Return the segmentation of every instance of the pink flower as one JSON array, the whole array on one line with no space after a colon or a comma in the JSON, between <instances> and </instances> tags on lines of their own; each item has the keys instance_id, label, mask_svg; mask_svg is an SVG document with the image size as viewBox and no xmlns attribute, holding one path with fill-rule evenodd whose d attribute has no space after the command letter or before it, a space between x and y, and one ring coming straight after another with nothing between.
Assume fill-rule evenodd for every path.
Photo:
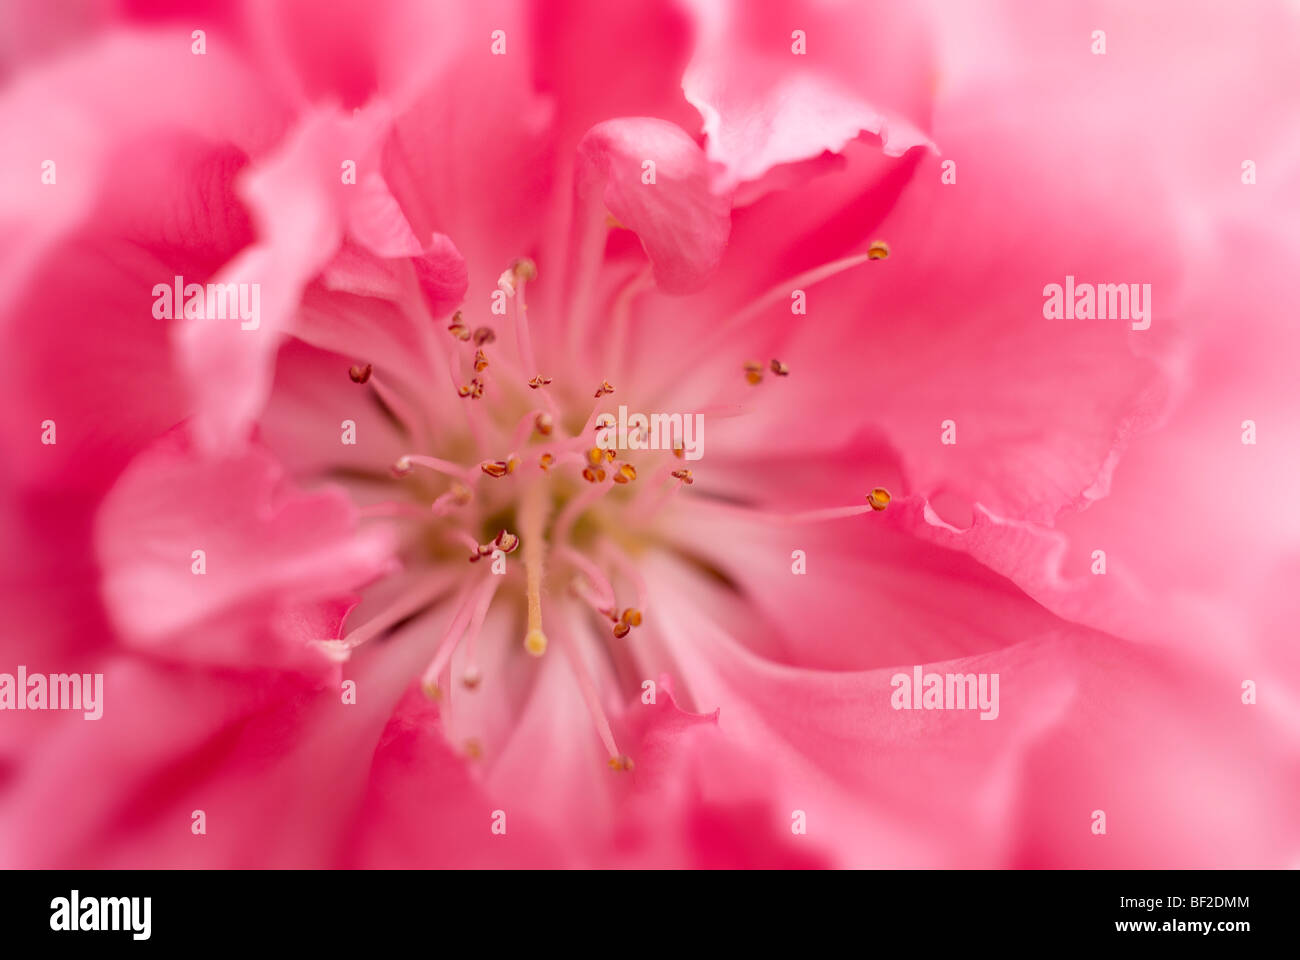
<instances>
[{"instance_id":1,"label":"pink flower","mask_svg":"<svg viewBox=\"0 0 1300 960\"><path fill-rule=\"evenodd\" d=\"M614 5L583 1L458 6L343 3L329 19L299 1L169 19L146 8L54 32L24 17L0 114L22 138L6 156L0 275L5 353L4 601L15 626L0 644L0 670L104 673L103 719L46 711L0 714L0 862L8 866L1278 866L1296 862L1297 665L1284 586L1299 565L1300 516L1276 481L1296 465L1283 266L1295 255L1300 173L1293 135L1296 23L1269 6L1221 23L1213 7L1170 10L1178 29L1106 7L1079 18L1012 2L980 13L855 4L852 15L801 2ZM1065 281L1149 285L1150 320L1049 318L1044 287ZM704 426L654 450L599 429L619 408ZM979 711L910 690L926 674L978 677ZM1246 40L1268 40L1226 79L1203 65ZM185 314L189 283L232 299ZM1253 156L1268 173L1247 187L1240 162Z\"/></svg>"}]
</instances>

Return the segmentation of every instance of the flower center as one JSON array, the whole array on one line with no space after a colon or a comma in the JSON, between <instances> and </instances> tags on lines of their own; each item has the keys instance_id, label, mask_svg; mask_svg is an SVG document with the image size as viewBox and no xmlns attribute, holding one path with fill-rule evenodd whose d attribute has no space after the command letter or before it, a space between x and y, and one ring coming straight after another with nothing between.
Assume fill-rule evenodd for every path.
<instances>
[{"instance_id":1,"label":"flower center","mask_svg":"<svg viewBox=\"0 0 1300 960\"><path fill-rule=\"evenodd\" d=\"M326 647L340 655L451 598L453 614L421 677L422 689L435 700L443 697L454 652L462 651L460 681L466 690L477 690L484 680L477 653L479 636L490 606L513 606L520 645L533 657L545 656L555 640L570 664L612 769L630 770L633 762L619 749L586 664L560 621L553 623L547 611L561 593L575 599L608 624L612 638L622 642L651 615L646 585L636 562L637 555L660 542L654 531L656 517L695 476L686 464L685 419L703 414L687 412L670 424L667 443L642 443L644 425L614 427L607 407L617 387L603 376L584 386L589 401L571 384L558 396L551 377L537 366L527 317L526 288L538 273L531 259L516 260L497 280L515 340L514 351L505 351L492 327L470 328L459 310L450 320L449 370L464 419L429 430L424 414L364 358L347 371L352 382L367 389L413 441L437 449L412 449L387 467L394 484L391 498L364 508L363 517L399 517L412 523L407 559L422 581L425 569L438 572L393 601L387 610ZM889 493L877 487L864 505L781 518L791 522L851 516L886 509ZM761 383L765 368L752 360L737 369L752 386ZM789 366L774 358L766 368L777 377L789 376ZM465 751L474 759L482 753L477 741Z\"/></svg>"}]
</instances>

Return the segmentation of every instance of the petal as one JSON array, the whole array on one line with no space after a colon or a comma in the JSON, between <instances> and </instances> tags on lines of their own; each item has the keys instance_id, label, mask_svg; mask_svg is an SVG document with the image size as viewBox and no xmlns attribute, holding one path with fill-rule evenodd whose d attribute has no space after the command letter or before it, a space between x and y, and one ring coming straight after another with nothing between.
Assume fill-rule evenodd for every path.
<instances>
[{"instance_id":1,"label":"petal","mask_svg":"<svg viewBox=\"0 0 1300 960\"><path fill-rule=\"evenodd\" d=\"M813 4L798 0L768 0L762 3L693 3L701 37L682 82L687 98L703 115L709 158L725 165L725 187L756 180L774 166L815 158L824 151L838 152L864 131L880 136L886 154L900 156L913 146L929 143L923 131L929 99L930 69L922 26L915 11L890 3Z\"/></svg>"},{"instance_id":2,"label":"petal","mask_svg":"<svg viewBox=\"0 0 1300 960\"><path fill-rule=\"evenodd\" d=\"M650 118L627 118L599 123L586 134L578 148L577 195L579 199L578 228L587 247L603 238L606 211L637 235L654 269L657 286L670 293L685 293L702 285L721 257L729 231L729 200L711 187L709 165L703 153L681 129L667 122Z\"/></svg>"},{"instance_id":3,"label":"petal","mask_svg":"<svg viewBox=\"0 0 1300 960\"><path fill-rule=\"evenodd\" d=\"M182 434L173 434L136 460L122 476L101 509L96 532L97 555L104 571L103 598L127 644L164 655L224 663L313 662L303 636L284 631L254 630L274 614L284 626L283 615L344 596L389 569L393 541L384 527L357 531L355 510L341 493L329 489L307 495L288 488L279 466L266 454L253 449L236 459L208 462L195 458ZM200 549L205 573L197 574Z\"/></svg>"}]
</instances>

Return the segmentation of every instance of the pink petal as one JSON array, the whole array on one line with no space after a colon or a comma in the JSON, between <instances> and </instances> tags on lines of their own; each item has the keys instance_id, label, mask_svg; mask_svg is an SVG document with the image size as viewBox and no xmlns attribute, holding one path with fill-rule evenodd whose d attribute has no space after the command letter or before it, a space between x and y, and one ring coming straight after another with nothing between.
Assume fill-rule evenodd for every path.
<instances>
[{"instance_id":1,"label":"pink petal","mask_svg":"<svg viewBox=\"0 0 1300 960\"><path fill-rule=\"evenodd\" d=\"M127 644L166 655L225 663L304 661L306 650L306 637L261 628L268 618L340 597L389 569L392 542L384 528L357 531L355 510L337 490L303 494L289 488L273 459L254 449L235 459L206 463L194 457L182 435L172 435L131 464L101 508L96 535L97 553L104 572L104 601ZM195 550L204 550L206 573L193 573Z\"/></svg>"},{"instance_id":2,"label":"pink petal","mask_svg":"<svg viewBox=\"0 0 1300 960\"><path fill-rule=\"evenodd\" d=\"M578 227L588 245L603 235L605 210L637 235L652 264L657 285L668 293L685 293L702 285L719 261L729 233L729 200L712 189L709 166L703 153L679 127L653 118L627 118L600 123L590 130L579 145L576 192L580 201ZM654 183L647 183L649 164L653 163Z\"/></svg>"},{"instance_id":3,"label":"pink petal","mask_svg":"<svg viewBox=\"0 0 1300 960\"><path fill-rule=\"evenodd\" d=\"M912 147L929 143L923 131L927 117L930 77L929 59L917 13L895 3L814 4L797 0L767 0L761 3L693 3L701 37L682 84L687 97L703 116L709 158L725 165L725 186L756 180L774 166L813 158L825 151L837 152L864 131L879 135L886 153L898 157ZM805 53L795 53L795 30L805 34Z\"/></svg>"}]
</instances>

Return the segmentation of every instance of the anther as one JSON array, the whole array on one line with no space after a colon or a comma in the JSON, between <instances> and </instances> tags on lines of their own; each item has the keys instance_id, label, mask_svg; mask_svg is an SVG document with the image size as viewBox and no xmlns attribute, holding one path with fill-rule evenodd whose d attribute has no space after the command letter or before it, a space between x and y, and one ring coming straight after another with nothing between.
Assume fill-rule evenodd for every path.
<instances>
[{"instance_id":1,"label":"anther","mask_svg":"<svg viewBox=\"0 0 1300 960\"><path fill-rule=\"evenodd\" d=\"M528 386L533 389L538 389L552 382L552 378L538 375L529 379Z\"/></svg>"},{"instance_id":2,"label":"anther","mask_svg":"<svg viewBox=\"0 0 1300 960\"><path fill-rule=\"evenodd\" d=\"M612 394L615 390L608 380L603 380L594 395L597 399L608 394Z\"/></svg>"},{"instance_id":3,"label":"anther","mask_svg":"<svg viewBox=\"0 0 1300 960\"><path fill-rule=\"evenodd\" d=\"M551 436L554 424L553 417L547 413L543 412L537 414L534 420L534 425L537 432L543 436Z\"/></svg>"},{"instance_id":4,"label":"anther","mask_svg":"<svg viewBox=\"0 0 1300 960\"><path fill-rule=\"evenodd\" d=\"M361 384L365 384L370 378L373 371L373 365L368 363L363 366L352 365L349 370L349 376L354 383Z\"/></svg>"},{"instance_id":5,"label":"anther","mask_svg":"<svg viewBox=\"0 0 1300 960\"><path fill-rule=\"evenodd\" d=\"M492 542L493 549L500 549L503 553L510 554L517 550L521 541L518 536L505 530L501 530Z\"/></svg>"},{"instance_id":6,"label":"anther","mask_svg":"<svg viewBox=\"0 0 1300 960\"><path fill-rule=\"evenodd\" d=\"M790 370L788 365L777 359L772 359L770 363L770 369L776 375L784 377L789 375Z\"/></svg>"},{"instance_id":7,"label":"anther","mask_svg":"<svg viewBox=\"0 0 1300 960\"><path fill-rule=\"evenodd\" d=\"M509 461L505 460L496 460L494 461L486 461L480 464L482 472L493 478L498 478L503 477L513 471Z\"/></svg>"},{"instance_id":8,"label":"anther","mask_svg":"<svg viewBox=\"0 0 1300 960\"><path fill-rule=\"evenodd\" d=\"M480 372L484 370L488 367L488 361L484 352L482 349L477 349L475 353L474 362L474 368L476 372Z\"/></svg>"},{"instance_id":9,"label":"anther","mask_svg":"<svg viewBox=\"0 0 1300 960\"><path fill-rule=\"evenodd\" d=\"M613 477L614 483L626 484L636 479L636 471L634 465L623 463L618 469Z\"/></svg>"},{"instance_id":10,"label":"anther","mask_svg":"<svg viewBox=\"0 0 1300 960\"><path fill-rule=\"evenodd\" d=\"M621 622L628 624L633 627L640 626L643 620L641 612L638 609L629 607L623 610L620 618Z\"/></svg>"},{"instance_id":11,"label":"anther","mask_svg":"<svg viewBox=\"0 0 1300 960\"><path fill-rule=\"evenodd\" d=\"M872 490L866 499L874 511L884 511L888 506L892 498L888 490L882 487L877 487Z\"/></svg>"},{"instance_id":12,"label":"anther","mask_svg":"<svg viewBox=\"0 0 1300 960\"><path fill-rule=\"evenodd\" d=\"M475 689L480 685L482 678L481 671L475 667L471 666L466 668L462 676L462 683L466 688L471 690Z\"/></svg>"},{"instance_id":13,"label":"anther","mask_svg":"<svg viewBox=\"0 0 1300 960\"><path fill-rule=\"evenodd\" d=\"M463 341L469 340L471 336L470 330L463 322L463 316L462 312L458 310L454 314L450 323L448 329L456 339Z\"/></svg>"},{"instance_id":14,"label":"anther","mask_svg":"<svg viewBox=\"0 0 1300 960\"><path fill-rule=\"evenodd\" d=\"M526 281L531 281L535 279L537 275L537 269L534 261L526 257L515 259L511 268L516 278Z\"/></svg>"},{"instance_id":15,"label":"anther","mask_svg":"<svg viewBox=\"0 0 1300 960\"><path fill-rule=\"evenodd\" d=\"M671 472L672 477L677 478L687 485L693 484L693 475L691 469L682 469Z\"/></svg>"},{"instance_id":16,"label":"anther","mask_svg":"<svg viewBox=\"0 0 1300 960\"><path fill-rule=\"evenodd\" d=\"M613 628L613 636L618 639L625 638L630 632L631 628L629 624L622 622L618 622Z\"/></svg>"},{"instance_id":17,"label":"anther","mask_svg":"<svg viewBox=\"0 0 1300 960\"><path fill-rule=\"evenodd\" d=\"M587 458L591 466L596 467L600 466L604 459L604 451L601 447L593 446L587 452Z\"/></svg>"},{"instance_id":18,"label":"anther","mask_svg":"<svg viewBox=\"0 0 1300 960\"><path fill-rule=\"evenodd\" d=\"M619 772L630 772L635 768L632 759L624 754L616 757L611 757L609 761L609 765L612 770Z\"/></svg>"},{"instance_id":19,"label":"anther","mask_svg":"<svg viewBox=\"0 0 1300 960\"><path fill-rule=\"evenodd\" d=\"M761 382L763 368L761 364L755 361L747 361L744 365L746 379L751 385L755 385Z\"/></svg>"},{"instance_id":20,"label":"anther","mask_svg":"<svg viewBox=\"0 0 1300 960\"><path fill-rule=\"evenodd\" d=\"M875 240L869 246L867 252L868 258L872 260L880 260L887 259L890 253L889 245L885 242L880 240Z\"/></svg>"},{"instance_id":21,"label":"anther","mask_svg":"<svg viewBox=\"0 0 1300 960\"><path fill-rule=\"evenodd\" d=\"M413 470L413 465L408 456L403 455L394 462L390 468L392 475L399 478L409 475Z\"/></svg>"},{"instance_id":22,"label":"anther","mask_svg":"<svg viewBox=\"0 0 1300 960\"><path fill-rule=\"evenodd\" d=\"M551 466L555 463L555 456L548 452L547 453L543 453L539 459L539 465L542 470L549 470Z\"/></svg>"},{"instance_id":23,"label":"anther","mask_svg":"<svg viewBox=\"0 0 1300 960\"><path fill-rule=\"evenodd\" d=\"M585 467L582 472L582 477L591 483L602 483L606 478L606 471L598 467Z\"/></svg>"},{"instance_id":24,"label":"anther","mask_svg":"<svg viewBox=\"0 0 1300 960\"><path fill-rule=\"evenodd\" d=\"M480 347L495 341L496 337L495 333L490 327L478 327L473 334L473 338L475 345Z\"/></svg>"}]
</instances>

